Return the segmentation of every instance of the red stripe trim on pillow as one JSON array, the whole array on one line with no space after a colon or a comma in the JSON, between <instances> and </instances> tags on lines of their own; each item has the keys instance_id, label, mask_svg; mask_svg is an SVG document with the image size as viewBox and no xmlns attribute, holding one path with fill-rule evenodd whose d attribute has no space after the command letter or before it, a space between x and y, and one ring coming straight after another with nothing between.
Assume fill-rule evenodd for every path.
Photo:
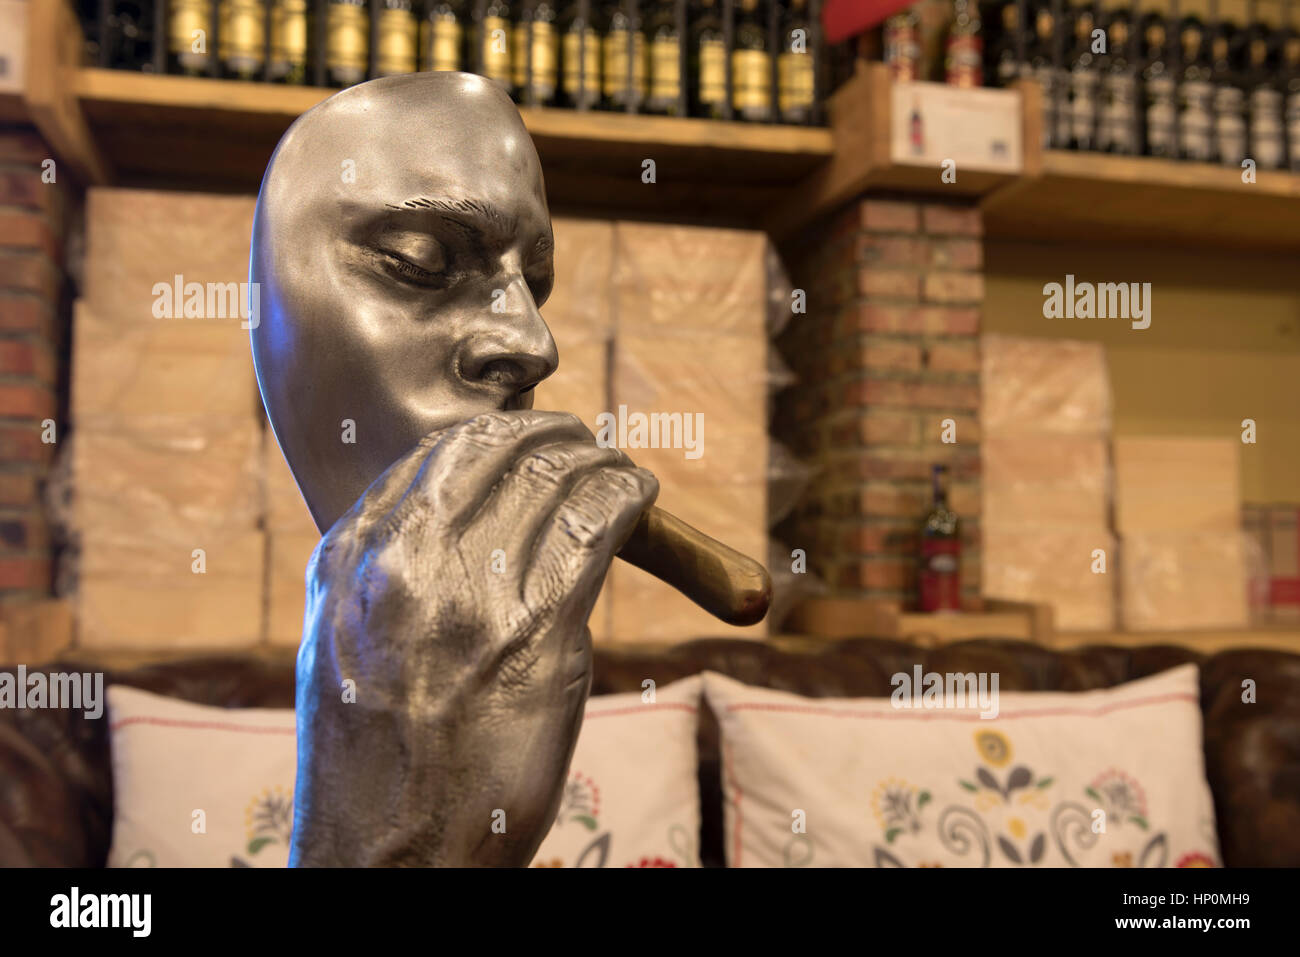
<instances>
[{"instance_id":1,"label":"red stripe trim on pillow","mask_svg":"<svg viewBox=\"0 0 1300 957\"><path fill-rule=\"evenodd\" d=\"M1154 696L1092 708L1060 708L1015 712L1001 712L993 719L982 718L978 707L962 709L963 713L941 713L955 709L900 708L889 712L846 711L826 707L757 703L740 703L727 706L729 712L744 710L812 714L830 717L856 717L860 718L971 721L993 722L1008 719L1061 716L1100 717L1116 711L1175 701L1199 703L1198 695L1182 692Z\"/></svg>"},{"instance_id":2,"label":"red stripe trim on pillow","mask_svg":"<svg viewBox=\"0 0 1300 957\"><path fill-rule=\"evenodd\" d=\"M130 725L141 724L168 727L230 731L265 734L295 734L296 728L245 725L217 722L211 722L143 716L137 716L123 719L110 725L110 731L115 731Z\"/></svg>"}]
</instances>

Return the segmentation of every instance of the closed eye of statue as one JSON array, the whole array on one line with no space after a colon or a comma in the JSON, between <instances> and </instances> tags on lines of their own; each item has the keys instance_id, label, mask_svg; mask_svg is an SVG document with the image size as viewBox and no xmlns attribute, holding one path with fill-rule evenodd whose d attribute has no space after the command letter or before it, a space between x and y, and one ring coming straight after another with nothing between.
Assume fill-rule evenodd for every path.
<instances>
[{"instance_id":1,"label":"closed eye of statue","mask_svg":"<svg viewBox=\"0 0 1300 957\"><path fill-rule=\"evenodd\" d=\"M451 259L444 245L434 237L424 233L404 232L382 236L376 243L376 248L388 268L402 278L420 285L441 286L449 283L450 277L448 273Z\"/></svg>"}]
</instances>

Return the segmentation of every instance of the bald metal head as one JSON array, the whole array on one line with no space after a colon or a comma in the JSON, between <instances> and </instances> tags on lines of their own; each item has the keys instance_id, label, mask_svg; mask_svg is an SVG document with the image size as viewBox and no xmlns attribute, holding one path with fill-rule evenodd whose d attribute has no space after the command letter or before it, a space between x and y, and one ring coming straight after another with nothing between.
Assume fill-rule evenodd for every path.
<instances>
[{"instance_id":1,"label":"bald metal head","mask_svg":"<svg viewBox=\"0 0 1300 957\"><path fill-rule=\"evenodd\" d=\"M533 387L559 364L554 341L538 310L551 290L553 240L540 162L517 109L497 84L471 74L440 72L380 78L339 92L300 117L280 140L261 184L253 232L249 280L259 284L261 314L250 335L259 388L277 439L320 530L330 527L386 468L430 433L490 410L531 407Z\"/></svg>"}]
</instances>

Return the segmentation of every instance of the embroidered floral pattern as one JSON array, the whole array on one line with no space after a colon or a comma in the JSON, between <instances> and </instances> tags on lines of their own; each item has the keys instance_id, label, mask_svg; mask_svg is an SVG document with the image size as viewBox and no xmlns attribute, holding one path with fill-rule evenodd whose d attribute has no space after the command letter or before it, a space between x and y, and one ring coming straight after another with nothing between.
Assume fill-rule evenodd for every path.
<instances>
[{"instance_id":1,"label":"embroidered floral pattern","mask_svg":"<svg viewBox=\"0 0 1300 957\"><path fill-rule=\"evenodd\" d=\"M1118 769L1110 769L1097 777L1084 792L1096 801L1106 813L1108 821L1116 824L1135 823L1143 830L1148 830L1146 798L1144 791L1135 779Z\"/></svg>"},{"instance_id":2,"label":"embroidered floral pattern","mask_svg":"<svg viewBox=\"0 0 1300 957\"><path fill-rule=\"evenodd\" d=\"M251 858L269 845L278 844L289 845L291 837L293 820L293 793L280 786L266 788L248 804L245 810L245 824L248 841L245 852ZM252 866L247 860L238 856L232 856L229 864L233 867L248 867Z\"/></svg>"},{"instance_id":3,"label":"embroidered floral pattern","mask_svg":"<svg viewBox=\"0 0 1300 957\"><path fill-rule=\"evenodd\" d=\"M873 815L884 832L886 843L891 843L901 834L908 832L914 833L920 831L922 826L920 815L921 810L931 799L930 792L916 789L903 780L891 777L879 783L873 792L871 806Z\"/></svg>"},{"instance_id":4,"label":"embroidered floral pattern","mask_svg":"<svg viewBox=\"0 0 1300 957\"><path fill-rule=\"evenodd\" d=\"M1071 867L1108 862L1115 867L1164 867L1171 860L1169 834L1152 829L1146 793L1137 778L1113 767L1095 776L1083 790L1091 801L1084 803L1062 796L1052 797L1056 777L1039 775L1027 765L1013 763L1014 750L1011 740L1001 732L981 728L973 737L980 760L972 775L955 782L969 797L971 807L963 801L933 807L933 814L921 814L922 808L933 800L931 792L895 776L880 781L872 792L871 809L884 834L884 843L873 848L876 867L903 867L902 837L917 837L928 833L962 864L986 867L998 862L1021 866L1050 863L1049 850ZM1105 852L1098 844L1106 837L1098 811L1105 811L1105 820L1136 826L1138 832L1148 832L1139 845ZM1215 867L1213 854L1197 851L1179 856L1176 867ZM915 866L936 867L945 863L927 857ZM1100 861L1088 853L1094 849L1104 852Z\"/></svg>"},{"instance_id":5,"label":"embroidered floral pattern","mask_svg":"<svg viewBox=\"0 0 1300 957\"><path fill-rule=\"evenodd\" d=\"M593 779L575 771L570 774L562 793L560 807L557 817L557 824L562 826L566 822L576 821L592 831L597 830L600 807L600 793Z\"/></svg>"},{"instance_id":6,"label":"embroidered floral pattern","mask_svg":"<svg viewBox=\"0 0 1300 957\"><path fill-rule=\"evenodd\" d=\"M975 733L975 741L977 749L985 762L995 767L1001 767L1007 764L1012 758L1012 751L1010 743L1004 734L990 730L982 730Z\"/></svg>"}]
</instances>

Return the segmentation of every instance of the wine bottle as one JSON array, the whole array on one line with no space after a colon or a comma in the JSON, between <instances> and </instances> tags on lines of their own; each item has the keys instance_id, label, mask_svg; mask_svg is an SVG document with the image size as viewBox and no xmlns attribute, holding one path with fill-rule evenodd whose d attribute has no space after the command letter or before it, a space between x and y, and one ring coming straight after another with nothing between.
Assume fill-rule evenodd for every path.
<instances>
[{"instance_id":1,"label":"wine bottle","mask_svg":"<svg viewBox=\"0 0 1300 957\"><path fill-rule=\"evenodd\" d=\"M1249 155L1256 161L1258 169L1279 169L1283 160L1283 93L1275 86L1273 74L1278 61L1277 35L1261 22L1257 21L1248 26L1245 44L1245 82L1248 100L1248 121Z\"/></svg>"},{"instance_id":2,"label":"wine bottle","mask_svg":"<svg viewBox=\"0 0 1300 957\"><path fill-rule=\"evenodd\" d=\"M420 69L424 71L455 71L463 69L465 40L465 0L433 0L427 5L420 27Z\"/></svg>"},{"instance_id":3,"label":"wine bottle","mask_svg":"<svg viewBox=\"0 0 1300 957\"><path fill-rule=\"evenodd\" d=\"M883 58L890 71L891 78L897 82L907 82L920 80L920 61L921 51L919 14L915 6L886 19L883 30Z\"/></svg>"},{"instance_id":4,"label":"wine bottle","mask_svg":"<svg viewBox=\"0 0 1300 957\"><path fill-rule=\"evenodd\" d=\"M220 0L219 13L219 60L222 70L226 75L245 80L260 78L264 65L265 37L265 10L260 0Z\"/></svg>"},{"instance_id":5,"label":"wine bottle","mask_svg":"<svg viewBox=\"0 0 1300 957\"><path fill-rule=\"evenodd\" d=\"M1156 157L1172 158L1176 156L1175 128L1177 115L1175 79L1170 59L1172 39L1168 24L1161 13L1151 12L1143 18L1142 35L1144 64L1142 71L1144 132L1144 154Z\"/></svg>"},{"instance_id":6,"label":"wine bottle","mask_svg":"<svg viewBox=\"0 0 1300 957\"><path fill-rule=\"evenodd\" d=\"M922 612L948 612L960 610L960 565L961 543L959 518L949 507L946 484L947 467L935 464L932 468L932 505L923 520L920 545L919 606Z\"/></svg>"},{"instance_id":7,"label":"wine bottle","mask_svg":"<svg viewBox=\"0 0 1300 957\"><path fill-rule=\"evenodd\" d=\"M1136 113L1139 99L1137 67L1130 57L1132 40L1130 13L1128 0L1109 0L1105 13L1106 53L1101 67L1100 122L1098 145L1102 151L1118 154L1134 154L1138 152L1138 126Z\"/></svg>"},{"instance_id":8,"label":"wine bottle","mask_svg":"<svg viewBox=\"0 0 1300 957\"><path fill-rule=\"evenodd\" d=\"M988 78L989 85L997 87L1008 87L1027 71L1027 56L1022 63L1019 48L1020 23L1019 14L1019 4L1014 0L1008 0L1000 7L998 19L1000 28L990 47Z\"/></svg>"},{"instance_id":9,"label":"wine bottle","mask_svg":"<svg viewBox=\"0 0 1300 957\"><path fill-rule=\"evenodd\" d=\"M288 84L303 84L306 80L309 17L307 0L272 0L269 74L271 81Z\"/></svg>"},{"instance_id":10,"label":"wine bottle","mask_svg":"<svg viewBox=\"0 0 1300 957\"><path fill-rule=\"evenodd\" d=\"M766 6L757 0L740 0L734 34L734 48L731 54L733 114L736 118L754 122L770 122L772 111L771 64L767 43Z\"/></svg>"},{"instance_id":11,"label":"wine bottle","mask_svg":"<svg viewBox=\"0 0 1300 957\"><path fill-rule=\"evenodd\" d=\"M368 60L369 16L366 0L329 0L326 15L326 65L328 82L336 86L349 86L365 80Z\"/></svg>"},{"instance_id":12,"label":"wine bottle","mask_svg":"<svg viewBox=\"0 0 1300 957\"><path fill-rule=\"evenodd\" d=\"M575 1L567 7L561 19L562 45L562 103L572 108L592 108L598 105L600 97L601 51L597 30L592 22L583 22L579 5ZM593 0L588 17L589 21L594 18L595 4Z\"/></svg>"},{"instance_id":13,"label":"wine bottle","mask_svg":"<svg viewBox=\"0 0 1300 957\"><path fill-rule=\"evenodd\" d=\"M602 106L608 110L627 111L629 103L634 111L641 107L648 93L647 76L647 52L645 37L639 12L629 15L629 9L619 0L607 0L604 6L604 24L602 70ZM632 59L629 84L629 33Z\"/></svg>"},{"instance_id":14,"label":"wine bottle","mask_svg":"<svg viewBox=\"0 0 1300 957\"><path fill-rule=\"evenodd\" d=\"M718 0L700 0L700 6L691 28L689 56L692 97L692 112L697 116L719 119L724 116L726 101L726 51Z\"/></svg>"},{"instance_id":15,"label":"wine bottle","mask_svg":"<svg viewBox=\"0 0 1300 957\"><path fill-rule=\"evenodd\" d=\"M1242 32L1230 21L1222 20L1215 27L1210 40L1211 74L1213 121L1213 157L1221 164L1238 168L1246 156L1247 140L1244 85L1240 73Z\"/></svg>"},{"instance_id":16,"label":"wine bottle","mask_svg":"<svg viewBox=\"0 0 1300 957\"><path fill-rule=\"evenodd\" d=\"M1096 27L1091 3L1077 5L1072 9L1073 43L1069 56L1069 79L1066 99L1069 118L1069 148L1086 151L1096 149L1101 71L1107 63L1106 58L1093 54L1093 32Z\"/></svg>"},{"instance_id":17,"label":"wine bottle","mask_svg":"<svg viewBox=\"0 0 1300 957\"><path fill-rule=\"evenodd\" d=\"M1178 115L1177 120L1179 155L1184 160L1207 162L1213 158L1213 88L1210 82L1211 72L1209 42L1199 16L1192 14L1184 18L1179 26L1178 40L1184 66L1178 82Z\"/></svg>"},{"instance_id":18,"label":"wine bottle","mask_svg":"<svg viewBox=\"0 0 1300 957\"><path fill-rule=\"evenodd\" d=\"M810 123L814 114L815 78L815 64L805 0L791 0L782 20L782 47L778 59L778 111L782 123L803 125Z\"/></svg>"},{"instance_id":19,"label":"wine bottle","mask_svg":"<svg viewBox=\"0 0 1300 957\"><path fill-rule=\"evenodd\" d=\"M513 84L516 98L519 102L537 105L549 105L555 102L558 87L559 39L556 31L557 11L551 0L529 0L524 5L514 30L513 61ZM529 24L532 28L532 44L531 89L528 78Z\"/></svg>"},{"instance_id":20,"label":"wine bottle","mask_svg":"<svg viewBox=\"0 0 1300 957\"><path fill-rule=\"evenodd\" d=\"M1284 94L1285 100L1284 109L1288 155L1288 167L1291 172L1300 172L1300 33L1290 26L1286 25L1282 43L1282 67L1278 82Z\"/></svg>"},{"instance_id":21,"label":"wine bottle","mask_svg":"<svg viewBox=\"0 0 1300 957\"><path fill-rule=\"evenodd\" d=\"M509 92L512 86L511 52L513 12L510 0L488 0L478 26L476 42L480 45L483 75L499 84ZM472 68L478 69L477 63L471 63Z\"/></svg>"},{"instance_id":22,"label":"wine bottle","mask_svg":"<svg viewBox=\"0 0 1300 957\"><path fill-rule=\"evenodd\" d=\"M418 22L410 0L372 0L381 4L377 28L376 43L375 69L377 76L389 76L416 72L418 64Z\"/></svg>"},{"instance_id":23,"label":"wine bottle","mask_svg":"<svg viewBox=\"0 0 1300 957\"><path fill-rule=\"evenodd\" d=\"M649 91L645 106L647 112L666 115L675 115L680 112L681 71L680 62L682 38L679 34L676 18L676 5L674 0L655 0L651 13L648 26L650 54L649 59L650 72Z\"/></svg>"},{"instance_id":24,"label":"wine bottle","mask_svg":"<svg viewBox=\"0 0 1300 957\"><path fill-rule=\"evenodd\" d=\"M945 58L945 83L963 88L976 87L982 85L983 67L983 40L976 0L954 0L954 21L947 38Z\"/></svg>"},{"instance_id":25,"label":"wine bottle","mask_svg":"<svg viewBox=\"0 0 1300 957\"><path fill-rule=\"evenodd\" d=\"M169 0L167 23L168 43L168 72L190 75L203 75L208 73L211 53L208 43L211 26L211 0Z\"/></svg>"},{"instance_id":26,"label":"wine bottle","mask_svg":"<svg viewBox=\"0 0 1300 957\"><path fill-rule=\"evenodd\" d=\"M143 9L137 0L113 0L108 6L103 33L106 48L108 65L116 69L151 72L153 68L151 56L151 12ZM93 42L86 45L91 58L89 62L97 62L99 30L95 30ZM96 4L95 13L91 14L91 23L99 10Z\"/></svg>"},{"instance_id":27,"label":"wine bottle","mask_svg":"<svg viewBox=\"0 0 1300 957\"><path fill-rule=\"evenodd\" d=\"M1068 83L1068 74L1064 67L1057 63L1056 37L1057 23L1050 0L1039 0L1034 16L1034 34L1032 38L1029 73L1041 86L1043 106L1043 144L1045 148L1054 149L1065 148L1069 141L1069 120L1065 100Z\"/></svg>"}]
</instances>

